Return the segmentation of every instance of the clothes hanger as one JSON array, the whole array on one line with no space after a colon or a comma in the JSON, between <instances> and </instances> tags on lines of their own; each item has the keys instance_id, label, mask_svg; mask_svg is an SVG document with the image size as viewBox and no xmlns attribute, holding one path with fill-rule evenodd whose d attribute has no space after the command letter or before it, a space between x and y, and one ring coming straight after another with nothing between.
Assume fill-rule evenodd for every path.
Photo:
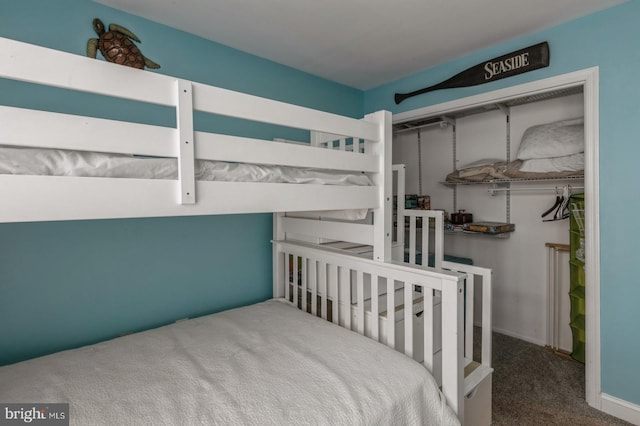
<instances>
[{"instance_id":1,"label":"clothes hanger","mask_svg":"<svg viewBox=\"0 0 640 426\"><path fill-rule=\"evenodd\" d=\"M556 187L556 199L554 203L548 210L544 212L541 216L543 218L550 214L552 212L556 210L563 202L564 201L562 196L558 193L558 187Z\"/></svg>"},{"instance_id":2,"label":"clothes hanger","mask_svg":"<svg viewBox=\"0 0 640 426\"><path fill-rule=\"evenodd\" d=\"M548 215L555 210L553 218L543 220L544 222L562 220L568 218L570 214L569 212L570 192L570 188L567 184L563 187L563 191L562 195L556 195L556 201L553 206L542 215L543 218Z\"/></svg>"},{"instance_id":3,"label":"clothes hanger","mask_svg":"<svg viewBox=\"0 0 640 426\"><path fill-rule=\"evenodd\" d=\"M541 217L545 217L558 208L558 206L562 204L563 200L561 196L557 195L556 194L556 199L553 205L548 210L543 213L542 213Z\"/></svg>"},{"instance_id":4,"label":"clothes hanger","mask_svg":"<svg viewBox=\"0 0 640 426\"><path fill-rule=\"evenodd\" d=\"M570 216L569 207L571 195L570 186L566 185L563 188L563 197L564 199L561 208L559 208L559 214L557 218L557 220L567 219Z\"/></svg>"}]
</instances>

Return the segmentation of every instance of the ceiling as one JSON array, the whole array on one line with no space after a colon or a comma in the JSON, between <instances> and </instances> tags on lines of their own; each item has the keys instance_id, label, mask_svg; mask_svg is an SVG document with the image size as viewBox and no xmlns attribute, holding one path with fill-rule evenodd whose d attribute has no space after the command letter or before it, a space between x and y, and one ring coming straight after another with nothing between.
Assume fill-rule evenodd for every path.
<instances>
[{"instance_id":1,"label":"ceiling","mask_svg":"<svg viewBox=\"0 0 640 426\"><path fill-rule=\"evenodd\" d=\"M434 66L486 47L559 24L628 1L624 0L386 0L129 0L94 0L100 3L300 70L359 89L369 89Z\"/></svg>"}]
</instances>

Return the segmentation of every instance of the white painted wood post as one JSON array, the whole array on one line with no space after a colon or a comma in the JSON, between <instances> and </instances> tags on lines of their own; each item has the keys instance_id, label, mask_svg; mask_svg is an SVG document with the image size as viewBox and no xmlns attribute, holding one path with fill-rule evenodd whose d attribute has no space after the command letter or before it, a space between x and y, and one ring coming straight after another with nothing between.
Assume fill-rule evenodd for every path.
<instances>
[{"instance_id":1,"label":"white painted wood post","mask_svg":"<svg viewBox=\"0 0 640 426\"><path fill-rule=\"evenodd\" d=\"M423 316L422 320L424 325L423 330L423 361L424 365L430 372L434 372L434 342L435 330L434 326L435 322L433 305L434 303L434 289L422 287L423 295Z\"/></svg>"},{"instance_id":2,"label":"white painted wood post","mask_svg":"<svg viewBox=\"0 0 640 426\"><path fill-rule=\"evenodd\" d=\"M397 176L396 195L397 199L396 212L396 241L402 248L402 259L395 259L397 260L404 261L404 254L405 232L404 233L405 213L404 211L405 207L405 191L406 167L403 163L391 166L393 171L397 172Z\"/></svg>"},{"instance_id":3,"label":"white painted wood post","mask_svg":"<svg viewBox=\"0 0 640 426\"><path fill-rule=\"evenodd\" d=\"M195 204L196 200L195 191L195 178L194 163L195 159L194 150L195 143L194 139L193 120L193 104L192 87L191 82L184 80L176 80L176 112L177 134L179 148L178 153L178 172L180 184L180 194L178 199L181 204Z\"/></svg>"},{"instance_id":4,"label":"white painted wood post","mask_svg":"<svg viewBox=\"0 0 640 426\"><path fill-rule=\"evenodd\" d=\"M414 319L413 310L413 285L405 281L404 286L404 334L405 344L404 353L408 356L413 358L414 351L413 342L413 317Z\"/></svg>"},{"instance_id":5,"label":"white painted wood post","mask_svg":"<svg viewBox=\"0 0 640 426\"><path fill-rule=\"evenodd\" d=\"M380 319L379 302L379 280L377 275L371 274L371 329L371 338L372 338L380 343L380 338L379 323Z\"/></svg>"},{"instance_id":6,"label":"white painted wood post","mask_svg":"<svg viewBox=\"0 0 640 426\"><path fill-rule=\"evenodd\" d=\"M309 284L311 288L311 314L315 316L317 315L317 303L318 291L317 268L317 261L314 259L309 259Z\"/></svg>"},{"instance_id":7,"label":"white painted wood post","mask_svg":"<svg viewBox=\"0 0 640 426\"><path fill-rule=\"evenodd\" d=\"M285 290L284 283L284 255L280 250L276 241L281 241L285 239L285 234L282 225L282 219L285 215L282 213L273 213L273 239L274 237L273 249L273 298L281 298L285 296L284 291Z\"/></svg>"},{"instance_id":8,"label":"white painted wood post","mask_svg":"<svg viewBox=\"0 0 640 426\"><path fill-rule=\"evenodd\" d=\"M434 211L435 217L435 255L434 268L441 269L443 265L444 253L444 216L442 211ZM424 225L423 221L423 233L425 232ZM424 249L423 247L423 257L424 255ZM423 258L423 266L425 261ZM428 227L427 232L430 231Z\"/></svg>"},{"instance_id":9,"label":"white painted wood post","mask_svg":"<svg viewBox=\"0 0 640 426\"><path fill-rule=\"evenodd\" d=\"M492 270L485 268L482 277L482 336L481 363L487 367L491 367L492 357L492 329L493 325L492 320L492 278L493 274Z\"/></svg>"},{"instance_id":10,"label":"white painted wood post","mask_svg":"<svg viewBox=\"0 0 640 426\"><path fill-rule=\"evenodd\" d=\"M302 257L301 264L301 309L305 312L307 312L307 306L308 274L308 270L307 266L309 261L306 257Z\"/></svg>"},{"instance_id":11,"label":"white painted wood post","mask_svg":"<svg viewBox=\"0 0 640 426\"><path fill-rule=\"evenodd\" d=\"M465 326L465 357L469 359L473 359L474 324L474 319L475 281L475 274L468 274L465 283Z\"/></svg>"},{"instance_id":12,"label":"white painted wood post","mask_svg":"<svg viewBox=\"0 0 640 426\"><path fill-rule=\"evenodd\" d=\"M387 307L386 306L387 313L386 326L387 340L386 342L388 346L395 349L395 305L396 307L395 298L395 283L392 277L388 276L385 277L387 285L386 295L386 299Z\"/></svg>"},{"instance_id":13,"label":"white painted wood post","mask_svg":"<svg viewBox=\"0 0 640 426\"><path fill-rule=\"evenodd\" d=\"M357 332L363 336L365 332L365 314L364 305L365 301L364 292L364 275L361 270L357 270L356 273L357 300Z\"/></svg>"},{"instance_id":14,"label":"white painted wood post","mask_svg":"<svg viewBox=\"0 0 640 426\"><path fill-rule=\"evenodd\" d=\"M327 311L328 289L329 287L327 283L327 263L320 261L318 264L318 275L319 289L321 296L321 318L325 320L327 319Z\"/></svg>"},{"instance_id":15,"label":"white painted wood post","mask_svg":"<svg viewBox=\"0 0 640 426\"><path fill-rule=\"evenodd\" d=\"M442 280L442 297L442 388L448 403L452 409L458 416L462 424L464 424L464 359L463 352L464 348L463 313L464 306L463 291L463 282L465 277L461 276L457 282Z\"/></svg>"},{"instance_id":16,"label":"white painted wood post","mask_svg":"<svg viewBox=\"0 0 640 426\"><path fill-rule=\"evenodd\" d=\"M379 172L372 177L379 191L378 196L379 200L379 204L378 208L374 209L374 252L373 256L374 260L383 262L391 260L391 233L392 211L392 166L391 162L392 150L392 134L391 113L387 111L378 111L378 112L366 115L364 119L366 121L377 123L379 127L378 141L365 141L365 152L377 155L379 158Z\"/></svg>"},{"instance_id":17,"label":"white painted wood post","mask_svg":"<svg viewBox=\"0 0 640 426\"><path fill-rule=\"evenodd\" d=\"M291 261L293 262L292 269L292 299L295 306L299 308L299 267L299 263L300 257L294 254L293 253Z\"/></svg>"}]
</instances>

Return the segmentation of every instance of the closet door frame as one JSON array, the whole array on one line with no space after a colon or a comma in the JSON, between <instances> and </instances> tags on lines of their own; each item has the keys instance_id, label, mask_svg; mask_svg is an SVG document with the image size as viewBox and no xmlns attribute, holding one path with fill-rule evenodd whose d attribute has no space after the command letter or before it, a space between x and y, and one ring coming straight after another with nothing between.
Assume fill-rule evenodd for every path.
<instances>
[{"instance_id":1,"label":"closet door frame","mask_svg":"<svg viewBox=\"0 0 640 426\"><path fill-rule=\"evenodd\" d=\"M599 67L593 67L582 70L518 85L397 114L393 116L393 124L420 118L443 115L464 109L499 103L523 96L580 86L583 86L584 104L585 148L585 226L588 231L585 239L586 311L586 361L585 365L586 399L587 403L597 409L610 412L611 408L606 403L603 407L603 396L601 390L600 321L600 227L599 204Z\"/></svg>"}]
</instances>

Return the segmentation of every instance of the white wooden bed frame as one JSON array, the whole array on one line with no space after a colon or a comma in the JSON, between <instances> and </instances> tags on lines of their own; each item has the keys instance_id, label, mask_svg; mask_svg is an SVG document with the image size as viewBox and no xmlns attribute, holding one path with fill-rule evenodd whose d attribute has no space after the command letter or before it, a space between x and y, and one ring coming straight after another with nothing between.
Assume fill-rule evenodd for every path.
<instances>
[{"instance_id":1,"label":"white wooden bed frame","mask_svg":"<svg viewBox=\"0 0 640 426\"><path fill-rule=\"evenodd\" d=\"M10 107L0 98L0 143L21 146L131 154L178 158L179 180L10 175L0 175L0 223L16 222L250 213L357 209L364 208L373 210L373 224L324 221L274 215L274 296L297 300L298 294L324 295L319 315L365 335L365 284L374 295L379 282L387 287L386 312L395 312L398 305L391 290L403 288L402 304L411 307L417 287L427 299L438 293L442 305L441 324L424 326L424 354L432 354L436 336L442 336L440 361L425 355L424 366L436 373L449 405L464 423L464 398L490 371L490 345L483 340L482 366L465 379L464 369L471 356L465 357L464 291L469 298L471 276L487 271L470 268L465 270L439 261L434 269L392 260L391 247L392 168L391 163L391 115L383 111L370 114L359 120L245 94L1 38L0 78L20 81L167 106L176 109L176 128L166 127ZM193 159L201 159L338 170L356 173L367 172L375 186L363 186L195 181ZM311 131L312 147L195 131L193 125L194 110ZM353 241L373 247L371 259L288 239L286 234L304 231L327 238ZM404 352L411 357L414 351L413 310L405 309ZM387 321L384 344L395 346L393 322ZM373 318L382 317L384 308L373 297L370 309ZM381 340L383 335L377 321L371 321L370 337ZM489 306L484 315L490 319L490 280L482 289ZM315 302L308 307L304 297L299 307L318 315ZM300 291L292 278L298 275L298 264L302 265ZM332 149L321 148L328 138L343 141L329 144ZM432 321L429 303L424 303L427 321ZM327 302L333 298L346 304ZM327 315L327 305L331 304L332 313Z\"/></svg>"}]
</instances>

